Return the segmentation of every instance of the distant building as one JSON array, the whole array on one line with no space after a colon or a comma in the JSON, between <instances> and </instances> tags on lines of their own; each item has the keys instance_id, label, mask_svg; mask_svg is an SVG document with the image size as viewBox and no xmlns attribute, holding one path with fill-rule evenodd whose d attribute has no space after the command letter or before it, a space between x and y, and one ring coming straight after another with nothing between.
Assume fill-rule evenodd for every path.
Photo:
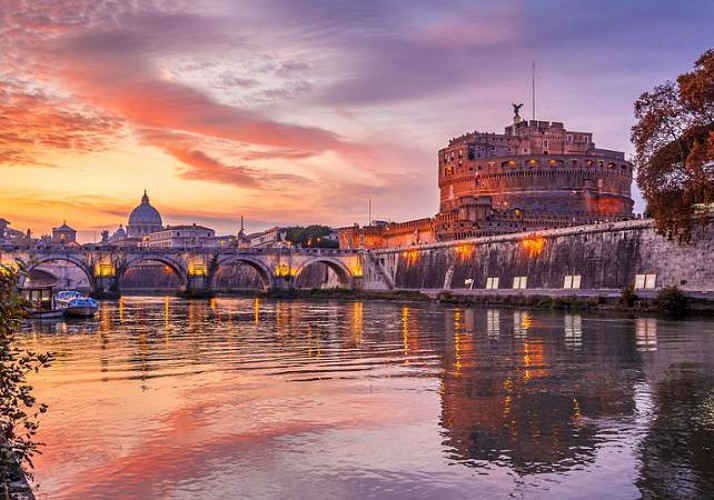
<instances>
[{"instance_id":1,"label":"distant building","mask_svg":"<svg viewBox=\"0 0 714 500\"><path fill-rule=\"evenodd\" d=\"M53 244L69 245L70 244L77 244L76 237L77 231L67 225L65 220L62 225L58 227L52 229L52 235L51 240Z\"/></svg>"},{"instance_id":2,"label":"distant building","mask_svg":"<svg viewBox=\"0 0 714 500\"><path fill-rule=\"evenodd\" d=\"M163 229L162 219L158 210L151 205L145 190L140 203L130 214L127 229L127 238L141 238L146 235Z\"/></svg>"},{"instance_id":3,"label":"distant building","mask_svg":"<svg viewBox=\"0 0 714 500\"><path fill-rule=\"evenodd\" d=\"M0 240L14 240L26 238L27 234L10 228L10 222L3 218L0 218Z\"/></svg>"},{"instance_id":4,"label":"distant building","mask_svg":"<svg viewBox=\"0 0 714 500\"><path fill-rule=\"evenodd\" d=\"M451 140L438 153L438 180L440 192L440 208L435 217L394 224L374 224L364 227L340 228L340 248L379 248L412 246L440 241L632 219L634 202L631 197L633 166L621 152L596 148L591 133L567 130L562 123L531 120L524 121L516 114L512 125L506 126L504 134L472 132Z\"/></svg>"},{"instance_id":5,"label":"distant building","mask_svg":"<svg viewBox=\"0 0 714 500\"><path fill-rule=\"evenodd\" d=\"M246 237L250 242L250 248L266 248L287 247L291 245L285 240L287 233L287 229L276 226L261 232L253 233Z\"/></svg>"},{"instance_id":6,"label":"distant building","mask_svg":"<svg viewBox=\"0 0 714 500\"><path fill-rule=\"evenodd\" d=\"M234 247L238 246L238 240L236 236L230 235L224 235L220 236L215 236L215 246L221 248L225 248Z\"/></svg>"},{"instance_id":7,"label":"distant building","mask_svg":"<svg viewBox=\"0 0 714 500\"><path fill-rule=\"evenodd\" d=\"M219 246L215 236L215 230L194 224L190 225L182 225L168 226L164 229L152 232L143 237L142 246L148 248L205 248Z\"/></svg>"},{"instance_id":8,"label":"distant building","mask_svg":"<svg viewBox=\"0 0 714 500\"><path fill-rule=\"evenodd\" d=\"M109 241L111 242L119 240L123 240L127 238L127 233L123 226L123 225L120 224L116 231L109 236Z\"/></svg>"}]
</instances>

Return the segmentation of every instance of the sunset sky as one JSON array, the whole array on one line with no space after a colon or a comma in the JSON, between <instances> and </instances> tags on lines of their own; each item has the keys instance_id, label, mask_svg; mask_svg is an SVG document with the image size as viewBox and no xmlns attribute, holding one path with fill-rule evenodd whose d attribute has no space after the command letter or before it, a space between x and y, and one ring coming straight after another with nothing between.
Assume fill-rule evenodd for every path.
<instances>
[{"instance_id":1,"label":"sunset sky","mask_svg":"<svg viewBox=\"0 0 714 500\"><path fill-rule=\"evenodd\" d=\"M512 119L511 101L525 102L526 118L530 118L531 60L537 61L537 118L561 121L571 129L593 132L596 146L631 152L632 103L641 92L690 69L696 57L713 45L714 1L562 1L284 0L1 0L0 5L0 213L15 229L46 233L66 219L89 242L104 228L117 229L146 190L167 223L196 222L216 228L219 233L236 233L243 213L249 232L277 225L320 223L335 226L367 222L367 199L372 198L372 217L398 221L435 215L438 209L436 152L450 138L472 130L500 132Z\"/></svg>"}]
</instances>

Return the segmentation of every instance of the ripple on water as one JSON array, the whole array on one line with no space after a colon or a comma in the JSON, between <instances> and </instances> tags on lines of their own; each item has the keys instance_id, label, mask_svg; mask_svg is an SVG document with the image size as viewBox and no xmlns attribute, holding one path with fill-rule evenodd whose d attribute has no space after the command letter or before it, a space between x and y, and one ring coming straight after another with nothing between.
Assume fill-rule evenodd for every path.
<instances>
[{"instance_id":1,"label":"ripple on water","mask_svg":"<svg viewBox=\"0 0 714 500\"><path fill-rule=\"evenodd\" d=\"M482 498L614 498L702 496L713 490L714 394L714 327L711 320L676 322L648 318L563 314L555 312L442 307L429 304L276 301L230 298L191 302L170 298L127 298L119 302L103 302L96 321L27 323L22 339L25 346L59 353L53 367L33 379L39 399L50 403L51 411L43 418L40 439L48 444L36 463L44 498L371 498L472 498L476 492Z\"/></svg>"}]
</instances>

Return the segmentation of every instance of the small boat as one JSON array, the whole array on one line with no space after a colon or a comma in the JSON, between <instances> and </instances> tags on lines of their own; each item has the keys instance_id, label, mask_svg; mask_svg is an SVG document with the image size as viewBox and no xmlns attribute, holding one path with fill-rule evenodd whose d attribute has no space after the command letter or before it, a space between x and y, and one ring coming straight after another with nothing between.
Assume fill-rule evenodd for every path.
<instances>
[{"instance_id":1,"label":"small boat","mask_svg":"<svg viewBox=\"0 0 714 500\"><path fill-rule=\"evenodd\" d=\"M92 298L84 296L81 292L75 291L60 291L55 298L55 303L62 311L64 316L85 317L91 317L95 315L98 310L98 302Z\"/></svg>"}]
</instances>

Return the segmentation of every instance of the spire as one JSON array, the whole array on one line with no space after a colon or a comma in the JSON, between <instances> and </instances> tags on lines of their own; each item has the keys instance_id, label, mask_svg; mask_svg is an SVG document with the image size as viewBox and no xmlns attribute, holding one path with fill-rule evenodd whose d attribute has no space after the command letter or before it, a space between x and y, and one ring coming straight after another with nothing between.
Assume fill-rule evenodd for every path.
<instances>
[{"instance_id":1,"label":"spire","mask_svg":"<svg viewBox=\"0 0 714 500\"><path fill-rule=\"evenodd\" d=\"M240 230L243 231L244 231L244 217L245 216L241 215L241 226Z\"/></svg>"},{"instance_id":2,"label":"spire","mask_svg":"<svg viewBox=\"0 0 714 500\"><path fill-rule=\"evenodd\" d=\"M145 188L142 198L142 204L148 204L149 202L149 197L148 197L146 189Z\"/></svg>"}]
</instances>

